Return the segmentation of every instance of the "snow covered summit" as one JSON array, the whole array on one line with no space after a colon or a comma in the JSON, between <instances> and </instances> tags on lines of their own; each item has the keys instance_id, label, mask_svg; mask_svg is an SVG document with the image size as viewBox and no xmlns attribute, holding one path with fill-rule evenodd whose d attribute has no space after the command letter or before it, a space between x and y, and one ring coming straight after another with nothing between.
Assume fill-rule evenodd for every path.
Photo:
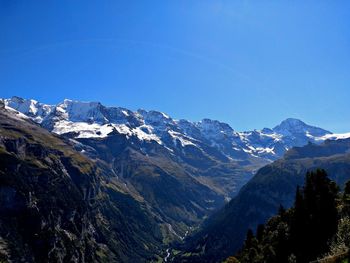
<instances>
[{"instance_id":1,"label":"snow covered summit","mask_svg":"<svg viewBox=\"0 0 350 263\"><path fill-rule=\"evenodd\" d=\"M210 156L214 150L219 151L227 159L244 160L248 158L260 158L271 161L280 157L288 149L294 146L301 146L310 142L320 142L326 139L335 139L347 136L343 135L333 136L331 132L307 124L297 119L288 118L272 129L266 128L260 130L237 132L229 125L216 120L204 119L198 122L193 122L185 120L175 120L162 112L141 110L135 112L121 107L107 107L98 102L83 102L66 99L57 105L50 105L41 103L34 100L14 97L4 100L5 105L21 112L48 129L58 134L65 135L75 138L105 138L114 132L143 141L156 142L170 152L180 152L185 155L187 151L198 151Z\"/></svg>"}]
</instances>

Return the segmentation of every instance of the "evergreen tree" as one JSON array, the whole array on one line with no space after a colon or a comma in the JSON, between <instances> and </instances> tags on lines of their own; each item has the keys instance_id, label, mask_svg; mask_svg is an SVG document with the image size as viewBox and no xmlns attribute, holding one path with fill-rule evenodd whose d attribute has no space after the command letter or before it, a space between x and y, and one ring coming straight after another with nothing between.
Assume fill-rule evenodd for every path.
<instances>
[{"instance_id":1,"label":"evergreen tree","mask_svg":"<svg viewBox=\"0 0 350 263\"><path fill-rule=\"evenodd\" d=\"M306 176L306 182L302 194L301 192L297 193L295 208L295 224L292 230L294 238L295 236L294 244L296 249L295 253L298 262L307 262L317 258L317 256L327 251L329 241L336 231L338 219L337 210L337 199L338 189L334 182L329 179L325 171L319 169L314 172L308 172Z\"/></svg>"},{"instance_id":2,"label":"evergreen tree","mask_svg":"<svg viewBox=\"0 0 350 263\"><path fill-rule=\"evenodd\" d=\"M301 258L304 251L303 251L306 245L307 247L307 241L303 238L306 230L308 226L306 225L308 224L307 219L307 213L305 205L305 201L302 193L298 185L296 192L293 214L291 218L291 242L296 258Z\"/></svg>"},{"instance_id":3,"label":"evergreen tree","mask_svg":"<svg viewBox=\"0 0 350 263\"><path fill-rule=\"evenodd\" d=\"M298 262L302 263L312 261L325 254L329 249L329 243L337 231L339 217L337 208L338 202L338 188L335 183L330 180L324 170L315 170L317 171L307 173L304 188L297 187L294 206L293 208L286 210L281 206L278 212L278 215L270 219L265 226L259 225L257 229L257 237L255 238L252 230L248 230L246 240L243 248L239 255L239 259L242 263L249 262L265 262L269 263L290 262ZM343 205L350 200L350 183L348 183L345 188L342 200ZM341 234L343 243L346 244L345 240L347 228L342 224L342 232L338 229Z\"/></svg>"},{"instance_id":4,"label":"evergreen tree","mask_svg":"<svg viewBox=\"0 0 350 263\"><path fill-rule=\"evenodd\" d=\"M248 229L246 236L245 245L245 247L249 249L250 248L253 246L253 242L254 236L252 229Z\"/></svg>"},{"instance_id":5,"label":"evergreen tree","mask_svg":"<svg viewBox=\"0 0 350 263\"><path fill-rule=\"evenodd\" d=\"M278 211L278 215L282 217L283 218L285 216L286 212L285 208L280 204Z\"/></svg>"},{"instance_id":6,"label":"evergreen tree","mask_svg":"<svg viewBox=\"0 0 350 263\"><path fill-rule=\"evenodd\" d=\"M261 242L264 234L265 226L263 224L259 224L257 228L257 232L256 236L258 241Z\"/></svg>"},{"instance_id":7,"label":"evergreen tree","mask_svg":"<svg viewBox=\"0 0 350 263\"><path fill-rule=\"evenodd\" d=\"M350 217L350 181L348 181L345 186L342 200L343 202L343 207L342 212L343 216L347 216Z\"/></svg>"}]
</instances>

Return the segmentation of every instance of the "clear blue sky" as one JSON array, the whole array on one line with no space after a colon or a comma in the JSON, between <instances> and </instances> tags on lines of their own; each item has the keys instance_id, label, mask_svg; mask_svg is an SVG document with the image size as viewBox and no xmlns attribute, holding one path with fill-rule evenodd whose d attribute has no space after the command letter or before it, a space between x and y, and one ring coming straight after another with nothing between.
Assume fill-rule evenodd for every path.
<instances>
[{"instance_id":1,"label":"clear blue sky","mask_svg":"<svg viewBox=\"0 0 350 263\"><path fill-rule=\"evenodd\" d=\"M176 118L199 120L206 117L227 122L236 130L271 127L288 117L294 117L336 132L350 131L350 1L176 1L30 1L2 0L0 4L0 98L16 95L49 103L57 103L66 98L88 101L100 101L107 105L123 106L134 110L140 108L161 110Z\"/></svg>"}]
</instances>

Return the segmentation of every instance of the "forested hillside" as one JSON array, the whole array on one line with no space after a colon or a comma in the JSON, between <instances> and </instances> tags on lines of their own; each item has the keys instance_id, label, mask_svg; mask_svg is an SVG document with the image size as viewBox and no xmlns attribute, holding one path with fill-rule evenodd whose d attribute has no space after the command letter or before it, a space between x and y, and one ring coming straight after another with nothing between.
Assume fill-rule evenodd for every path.
<instances>
[{"instance_id":1,"label":"forested hillside","mask_svg":"<svg viewBox=\"0 0 350 263\"><path fill-rule=\"evenodd\" d=\"M314 261L321 262L347 262L350 257L349 251L350 247L350 181L348 181L343 192L339 192L339 188L334 181L330 180L324 170L316 170L318 171L306 173L305 186L297 189L293 207L287 210L280 206L278 214L270 219L266 224L262 224L257 227L255 234L249 228L243 248L237 255L236 262L248 263L273 262L310 262ZM233 256L225 262L235 262Z\"/></svg>"}]
</instances>

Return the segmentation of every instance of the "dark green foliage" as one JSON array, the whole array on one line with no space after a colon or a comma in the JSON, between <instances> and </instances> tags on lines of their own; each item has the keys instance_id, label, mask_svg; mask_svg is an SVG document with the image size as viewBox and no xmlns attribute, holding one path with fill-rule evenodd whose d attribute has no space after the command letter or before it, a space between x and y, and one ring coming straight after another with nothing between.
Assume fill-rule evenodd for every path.
<instances>
[{"instance_id":1,"label":"dark green foliage","mask_svg":"<svg viewBox=\"0 0 350 263\"><path fill-rule=\"evenodd\" d=\"M263 224L259 224L257 228L257 232L256 236L259 242L262 241L263 235L264 235L265 227Z\"/></svg>"},{"instance_id":2,"label":"dark green foliage","mask_svg":"<svg viewBox=\"0 0 350 263\"><path fill-rule=\"evenodd\" d=\"M246 237L245 243L244 243L246 247L253 247L254 242L255 244L255 239L252 229L248 229Z\"/></svg>"},{"instance_id":3,"label":"dark green foliage","mask_svg":"<svg viewBox=\"0 0 350 263\"><path fill-rule=\"evenodd\" d=\"M294 206L290 209L286 211L280 209L279 214L268 221L264 228L259 226L257 232L259 238L252 237L252 232L248 232L246 240L243 248L239 254L239 260L242 262L288 262L293 258L298 262L309 262L316 259L329 251L329 242L335 234L337 230L339 216L337 208L338 206L338 188L335 183L328 178L325 170L317 170L314 172L308 172L306 176L305 185L303 189L297 188Z\"/></svg>"},{"instance_id":4,"label":"dark green foliage","mask_svg":"<svg viewBox=\"0 0 350 263\"><path fill-rule=\"evenodd\" d=\"M324 170L318 170L315 172L307 173L305 186L302 193L297 194L295 205L295 212L291 224L292 246L295 247L295 254L299 262L306 262L314 259L323 252L326 252L328 245L327 243L334 234L337 228L337 210L336 201L338 190L337 186L327 176Z\"/></svg>"},{"instance_id":5,"label":"dark green foliage","mask_svg":"<svg viewBox=\"0 0 350 263\"><path fill-rule=\"evenodd\" d=\"M348 181L345 186L344 190L343 199L343 207L342 211L344 216L349 216L350 218L350 181Z\"/></svg>"}]
</instances>

